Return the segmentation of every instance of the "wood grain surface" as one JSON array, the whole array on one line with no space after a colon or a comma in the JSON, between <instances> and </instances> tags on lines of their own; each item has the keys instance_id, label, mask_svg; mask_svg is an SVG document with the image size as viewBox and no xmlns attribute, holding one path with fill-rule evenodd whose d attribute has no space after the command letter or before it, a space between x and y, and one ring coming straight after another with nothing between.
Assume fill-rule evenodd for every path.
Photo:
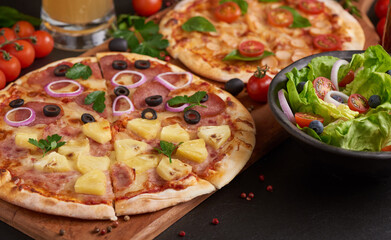
<instances>
[{"instance_id":1,"label":"wood grain surface","mask_svg":"<svg viewBox=\"0 0 391 240\"><path fill-rule=\"evenodd\" d=\"M0 200L0 220L14 227L28 235L36 239L48 240L57 239L67 239L71 240L80 239L84 240L95 239L99 236L96 233L92 233L95 227L105 228L113 223L109 221L94 221L74 219L44 214L21 208ZM124 239L151 239L155 237L210 196L209 194L194 199L188 202L184 203L165 209L153 213L131 216L129 221L124 221L123 217L120 218L118 227L113 229L111 233L99 237L99 239L115 240ZM287 135L280 125L275 120L267 104L257 104L252 101L243 93L237 97L247 108L254 107L254 109L251 113L255 121L257 132L255 148L250 160L246 166L247 167L259 159L286 139ZM366 37L366 41L365 48L369 46L378 44L379 40L374 27L370 21L366 14L374 1L360 0L357 4L363 15L359 21L364 30ZM108 44L107 42L82 54L81 56L92 56L99 52L108 51ZM65 229L65 235L60 237L59 233L60 229ZM186 68L175 60L171 62L183 68ZM159 19L164 12L161 12L153 18ZM214 82L216 84L221 86L223 84Z\"/></svg>"}]
</instances>

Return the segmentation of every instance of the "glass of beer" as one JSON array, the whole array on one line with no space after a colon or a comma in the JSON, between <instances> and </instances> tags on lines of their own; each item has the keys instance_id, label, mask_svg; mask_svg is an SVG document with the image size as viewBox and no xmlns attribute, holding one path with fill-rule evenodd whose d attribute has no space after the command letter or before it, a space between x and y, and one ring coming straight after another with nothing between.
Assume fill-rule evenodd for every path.
<instances>
[{"instance_id":1,"label":"glass of beer","mask_svg":"<svg viewBox=\"0 0 391 240\"><path fill-rule=\"evenodd\" d=\"M42 0L41 16L42 20L41 29L48 31L53 37L56 47L60 49L80 51L84 51L102 43L108 38L108 29L115 19L114 5L113 0Z\"/></svg>"}]
</instances>

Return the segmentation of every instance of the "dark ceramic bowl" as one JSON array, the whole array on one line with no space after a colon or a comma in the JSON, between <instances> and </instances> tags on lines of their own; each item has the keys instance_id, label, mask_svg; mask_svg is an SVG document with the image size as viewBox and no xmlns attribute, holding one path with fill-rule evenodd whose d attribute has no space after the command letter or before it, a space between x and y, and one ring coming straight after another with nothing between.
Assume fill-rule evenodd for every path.
<instances>
[{"instance_id":1,"label":"dark ceramic bowl","mask_svg":"<svg viewBox=\"0 0 391 240\"><path fill-rule=\"evenodd\" d=\"M391 176L391 154L388 152L372 152L354 151L328 145L315 139L298 129L295 125L290 122L282 111L280 107L277 94L279 90L283 88L286 89L287 78L286 73L290 72L295 66L298 70L304 68L313 58L321 56L332 56L344 59L350 62L353 54L364 52L362 51L332 51L309 56L297 61L285 68L275 76L270 85L268 93L268 103L276 119L290 135L304 145L306 150L313 154L314 160L340 173L353 174L362 174L380 177Z\"/></svg>"}]
</instances>

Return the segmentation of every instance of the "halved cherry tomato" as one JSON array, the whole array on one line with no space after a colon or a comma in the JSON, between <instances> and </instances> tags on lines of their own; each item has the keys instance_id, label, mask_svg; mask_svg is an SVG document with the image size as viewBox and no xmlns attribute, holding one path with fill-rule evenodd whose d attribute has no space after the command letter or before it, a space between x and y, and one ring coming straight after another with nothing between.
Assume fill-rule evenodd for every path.
<instances>
[{"instance_id":1,"label":"halved cherry tomato","mask_svg":"<svg viewBox=\"0 0 391 240\"><path fill-rule=\"evenodd\" d=\"M4 73L2 73L4 72L0 70L0 90L4 88L6 84L6 78Z\"/></svg>"},{"instance_id":2,"label":"halved cherry tomato","mask_svg":"<svg viewBox=\"0 0 391 240\"><path fill-rule=\"evenodd\" d=\"M34 33L35 29L33 25L30 22L21 20L15 23L12 28L17 36L21 37L22 38L31 36Z\"/></svg>"},{"instance_id":3,"label":"halved cherry tomato","mask_svg":"<svg viewBox=\"0 0 391 240\"><path fill-rule=\"evenodd\" d=\"M360 113L364 113L369 109L369 105L367 99L363 96L359 94L353 94L349 97L348 101L348 105L350 109L354 111L358 111Z\"/></svg>"},{"instance_id":4,"label":"halved cherry tomato","mask_svg":"<svg viewBox=\"0 0 391 240\"><path fill-rule=\"evenodd\" d=\"M7 83L8 82L10 82L16 79L19 75L21 71L21 66L19 60L14 56L10 54L2 52L0 52L0 69L5 75Z\"/></svg>"},{"instance_id":5,"label":"halved cherry tomato","mask_svg":"<svg viewBox=\"0 0 391 240\"><path fill-rule=\"evenodd\" d=\"M239 51L241 55L249 57L253 57L258 56L263 54L264 50L264 46L261 42L253 40L243 41L239 46Z\"/></svg>"},{"instance_id":6,"label":"halved cherry tomato","mask_svg":"<svg viewBox=\"0 0 391 240\"><path fill-rule=\"evenodd\" d=\"M344 87L348 84L352 82L354 80L355 74L353 70L350 70L347 74L338 84L340 87Z\"/></svg>"},{"instance_id":7,"label":"halved cherry tomato","mask_svg":"<svg viewBox=\"0 0 391 240\"><path fill-rule=\"evenodd\" d=\"M237 3L233 2L227 2L222 4L217 7L214 13L216 18L222 21L229 23L233 22L239 18L241 14L241 10Z\"/></svg>"},{"instance_id":8,"label":"halved cherry tomato","mask_svg":"<svg viewBox=\"0 0 391 240\"><path fill-rule=\"evenodd\" d=\"M293 22L293 15L289 10L280 8L277 8L270 11L268 11L267 16L268 23L273 26L278 27L289 27Z\"/></svg>"},{"instance_id":9,"label":"halved cherry tomato","mask_svg":"<svg viewBox=\"0 0 391 240\"><path fill-rule=\"evenodd\" d=\"M251 76L247 84L247 90L249 97L253 100L261 102L267 102L267 95L270 83L271 83L272 79L271 77L266 74L268 69L267 67L262 68L257 66L257 70L255 72L253 76Z\"/></svg>"},{"instance_id":10,"label":"halved cherry tomato","mask_svg":"<svg viewBox=\"0 0 391 240\"><path fill-rule=\"evenodd\" d=\"M6 40L11 41L9 40L13 40L17 37L16 36L13 30L9 28L0 28L0 44L4 43Z\"/></svg>"},{"instance_id":11,"label":"halved cherry tomato","mask_svg":"<svg viewBox=\"0 0 391 240\"><path fill-rule=\"evenodd\" d=\"M332 90L336 90L335 86L334 85L328 78L324 77L318 77L313 81L313 85L315 89L316 94L320 99L324 100L325 95L330 91Z\"/></svg>"},{"instance_id":12,"label":"halved cherry tomato","mask_svg":"<svg viewBox=\"0 0 391 240\"><path fill-rule=\"evenodd\" d=\"M53 49L54 45L54 41L51 35L47 32L42 30L37 30L39 31L35 31L32 36L36 37L36 43L32 42L33 48L34 46L35 54L36 58L39 58L47 56Z\"/></svg>"},{"instance_id":13,"label":"halved cherry tomato","mask_svg":"<svg viewBox=\"0 0 391 240\"><path fill-rule=\"evenodd\" d=\"M162 0L132 0L132 4L133 8L138 15L143 16L150 16L154 14L160 10L162 6Z\"/></svg>"},{"instance_id":14,"label":"halved cherry tomato","mask_svg":"<svg viewBox=\"0 0 391 240\"><path fill-rule=\"evenodd\" d=\"M317 48L323 51L332 51L337 50L341 48L341 41L339 37L333 34L326 34L317 36L313 39L313 43L315 46Z\"/></svg>"},{"instance_id":15,"label":"halved cherry tomato","mask_svg":"<svg viewBox=\"0 0 391 240\"><path fill-rule=\"evenodd\" d=\"M306 13L311 14L318 14L324 11L324 4L323 2L319 2L316 0L302 0L299 4L299 9Z\"/></svg>"},{"instance_id":16,"label":"halved cherry tomato","mask_svg":"<svg viewBox=\"0 0 391 240\"><path fill-rule=\"evenodd\" d=\"M32 45L28 41L22 40L17 40L12 43L8 44L3 47L3 49L16 57L20 61L21 67L21 68L25 68L29 66L34 62L35 56L35 51Z\"/></svg>"},{"instance_id":17,"label":"halved cherry tomato","mask_svg":"<svg viewBox=\"0 0 391 240\"><path fill-rule=\"evenodd\" d=\"M391 145L389 145L384 147L380 150L383 151L391 151Z\"/></svg>"},{"instance_id":18,"label":"halved cherry tomato","mask_svg":"<svg viewBox=\"0 0 391 240\"><path fill-rule=\"evenodd\" d=\"M308 127L311 122L315 120L317 120L323 123L324 121L323 117L314 114L306 113L297 112L296 114L295 112L295 118L296 122L301 128L306 127Z\"/></svg>"}]
</instances>

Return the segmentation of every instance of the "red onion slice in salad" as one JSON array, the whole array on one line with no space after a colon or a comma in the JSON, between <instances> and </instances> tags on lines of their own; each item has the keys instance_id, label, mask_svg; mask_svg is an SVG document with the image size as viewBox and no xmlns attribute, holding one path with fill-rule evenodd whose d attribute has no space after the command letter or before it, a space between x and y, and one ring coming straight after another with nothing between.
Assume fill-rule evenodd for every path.
<instances>
[{"instance_id":1,"label":"red onion slice in salad","mask_svg":"<svg viewBox=\"0 0 391 240\"><path fill-rule=\"evenodd\" d=\"M182 105L178 107L173 107L169 106L168 101L165 106L166 109L171 112L180 112L184 111L185 108L189 106L191 105L187 103Z\"/></svg>"},{"instance_id":2,"label":"red onion slice in salad","mask_svg":"<svg viewBox=\"0 0 391 240\"><path fill-rule=\"evenodd\" d=\"M54 81L46 85L44 88L47 94L53 97L68 97L77 96L81 94L84 90L84 89L81 84L76 81L72 80L67 80L66 79L62 80ZM54 85L59 84L61 83L69 83L78 86L78 89L72 92L63 92L65 93L57 92L54 91L50 88Z\"/></svg>"},{"instance_id":3,"label":"red onion slice in salad","mask_svg":"<svg viewBox=\"0 0 391 240\"><path fill-rule=\"evenodd\" d=\"M349 64L350 63L345 60L341 59L338 59L334 64L331 71L330 79L331 81L334 85L337 91L339 90L338 81L338 72L341 66Z\"/></svg>"},{"instance_id":4,"label":"red onion slice in salad","mask_svg":"<svg viewBox=\"0 0 391 240\"><path fill-rule=\"evenodd\" d=\"M286 116L287 116L288 120L294 124L296 124L296 122L292 111L291 110L289 105L286 99L284 94L284 90L282 89L278 91L278 97L282 110Z\"/></svg>"},{"instance_id":5,"label":"red onion slice in salad","mask_svg":"<svg viewBox=\"0 0 391 240\"><path fill-rule=\"evenodd\" d=\"M338 107L340 104L344 104L348 102L349 96L341 92L337 91L329 91L325 96L324 101L330 103L331 103ZM336 100L335 98L341 99L339 100L341 101Z\"/></svg>"},{"instance_id":6,"label":"red onion slice in salad","mask_svg":"<svg viewBox=\"0 0 391 240\"><path fill-rule=\"evenodd\" d=\"M192 81L193 79L193 75L189 72L165 72L167 73L162 73L156 76L155 75L155 80L160 83L168 89L171 90L173 90L185 87L189 85ZM185 84L180 86L176 86L170 83L166 80L165 81L164 76L171 75L182 75L184 74L188 76L188 80Z\"/></svg>"},{"instance_id":7,"label":"red onion slice in salad","mask_svg":"<svg viewBox=\"0 0 391 240\"><path fill-rule=\"evenodd\" d=\"M134 106L132 102L128 97L124 95L119 95L121 96L116 97L113 103L112 107L113 115L116 116L121 116L121 115L130 113L134 111ZM117 108L116 107L118 102L121 98L125 99L128 103L129 105L129 109L120 111L115 109Z\"/></svg>"},{"instance_id":8,"label":"red onion slice in salad","mask_svg":"<svg viewBox=\"0 0 391 240\"><path fill-rule=\"evenodd\" d=\"M15 127L24 126L28 125L34 121L36 117L36 114L34 110L30 108L26 107L18 107L20 108L15 108L7 112L4 118L5 122L9 125ZM30 111L30 116L27 118L21 121L14 121L9 119L8 117L11 113L16 111L20 111L21 110L26 110Z\"/></svg>"},{"instance_id":9,"label":"red onion slice in salad","mask_svg":"<svg viewBox=\"0 0 391 240\"><path fill-rule=\"evenodd\" d=\"M136 71L126 70L125 70L117 73L113 76L111 80L111 84L116 87L119 86L124 86L129 89L130 88L135 88L140 86L146 82L147 80L146 76L143 74ZM140 77L140 80L135 83L128 85L120 84L116 82L117 78L122 74L126 74L127 73L136 75Z\"/></svg>"}]
</instances>

